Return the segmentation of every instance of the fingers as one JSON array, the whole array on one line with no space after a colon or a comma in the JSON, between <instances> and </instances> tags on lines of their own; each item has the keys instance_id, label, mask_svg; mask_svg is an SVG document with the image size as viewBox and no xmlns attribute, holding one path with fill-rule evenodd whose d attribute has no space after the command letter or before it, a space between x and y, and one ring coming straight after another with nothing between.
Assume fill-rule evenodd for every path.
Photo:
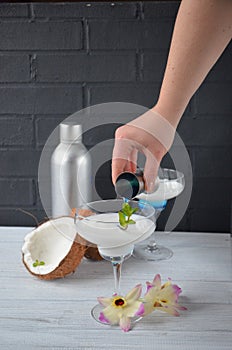
<instances>
[{"instance_id":1,"label":"fingers","mask_svg":"<svg viewBox=\"0 0 232 350\"><path fill-rule=\"evenodd\" d=\"M156 159L154 155L147 149L144 152L144 153L146 157L146 161L144 169L144 173L145 187L146 192L151 193L154 191L155 187L155 183L157 176L160 162Z\"/></svg>"},{"instance_id":2,"label":"fingers","mask_svg":"<svg viewBox=\"0 0 232 350\"><path fill-rule=\"evenodd\" d=\"M133 150L133 143L131 140L122 138L118 138L116 137L113 151L112 160L112 180L113 184L115 184L117 177L128 168L133 168L132 164L128 165L128 161L130 161L130 163L133 163L129 160L133 158L131 158L131 154Z\"/></svg>"},{"instance_id":3,"label":"fingers","mask_svg":"<svg viewBox=\"0 0 232 350\"><path fill-rule=\"evenodd\" d=\"M116 130L115 138L115 142L113 151L112 162L112 180L114 184L119 174L125 171L136 172L137 164L137 157L138 153L143 147L142 142L140 142L138 128L132 126L124 125Z\"/></svg>"},{"instance_id":4,"label":"fingers","mask_svg":"<svg viewBox=\"0 0 232 350\"><path fill-rule=\"evenodd\" d=\"M135 148L134 148L129 156L129 158L127 162L125 167L125 171L129 171L130 172L135 173L137 168L137 162L138 150Z\"/></svg>"},{"instance_id":5,"label":"fingers","mask_svg":"<svg viewBox=\"0 0 232 350\"><path fill-rule=\"evenodd\" d=\"M127 152L126 153L125 148L123 152L121 150L122 146L123 148L128 146L128 143L125 144L125 139L123 143L122 140L120 142L116 142L115 145L113 153L112 164L112 180L115 185L115 183L117 178L121 173L126 171L135 173L137 168L137 158L138 152L136 148L132 149L131 153ZM120 151L120 159L118 155Z\"/></svg>"},{"instance_id":6,"label":"fingers","mask_svg":"<svg viewBox=\"0 0 232 350\"><path fill-rule=\"evenodd\" d=\"M148 192L153 192L155 188L155 182L157 175L160 162L162 158L167 151L167 147L165 147L161 141L166 141L165 145L168 144L167 140L161 137L163 134L167 123L163 122L163 125L158 119L157 130L155 128L155 136L152 132L151 116L153 120L155 115L144 115L132 121L137 125L126 125L121 127L116 130L115 139L112 161L112 180L115 185L117 177L124 171L136 172L138 151L145 154L146 160L144 171L145 189ZM155 137L156 133L160 137ZM155 123L156 119L152 121Z\"/></svg>"},{"instance_id":7,"label":"fingers","mask_svg":"<svg viewBox=\"0 0 232 350\"><path fill-rule=\"evenodd\" d=\"M119 175L123 172L125 171L126 167L127 161L126 159L116 158L114 159L113 157L112 162L112 181L115 186L115 184L116 180Z\"/></svg>"}]
</instances>

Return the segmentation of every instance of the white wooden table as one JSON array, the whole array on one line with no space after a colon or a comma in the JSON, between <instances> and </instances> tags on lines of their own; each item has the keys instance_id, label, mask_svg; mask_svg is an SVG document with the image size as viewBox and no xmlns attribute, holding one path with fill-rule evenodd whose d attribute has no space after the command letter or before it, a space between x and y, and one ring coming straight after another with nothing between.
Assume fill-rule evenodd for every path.
<instances>
[{"instance_id":1,"label":"white wooden table","mask_svg":"<svg viewBox=\"0 0 232 350\"><path fill-rule=\"evenodd\" d=\"M180 298L180 303L188 307L188 311L182 313L180 317L174 317L156 312L152 314L135 325L132 331L124 333L117 328L99 324L91 318L90 313L92 306L96 304L96 296L110 296L113 286L111 264L105 261L97 263L83 260L76 273L64 279L49 282L40 280L28 274L21 261L21 248L25 234L32 229L28 228L8 228L0 227L0 350L51 349L116 349L152 349L163 350L167 349L190 350L220 350L232 348L232 273L231 240L228 234L181 233L163 234L157 234L157 241L173 249L174 255L170 260L158 262L147 262L136 260L132 258L124 263L122 278L122 289L126 292L140 282L144 285L147 280L152 280L156 273L160 273L164 280L170 277L183 288L183 292Z\"/></svg>"}]
</instances>

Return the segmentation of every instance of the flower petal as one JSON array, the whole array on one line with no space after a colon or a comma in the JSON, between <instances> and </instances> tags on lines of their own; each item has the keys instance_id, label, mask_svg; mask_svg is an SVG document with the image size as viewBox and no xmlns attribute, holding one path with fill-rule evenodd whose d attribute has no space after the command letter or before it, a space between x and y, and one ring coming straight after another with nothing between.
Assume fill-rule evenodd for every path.
<instances>
[{"instance_id":1,"label":"flower petal","mask_svg":"<svg viewBox=\"0 0 232 350\"><path fill-rule=\"evenodd\" d=\"M165 312L173 316L180 316L179 312L173 307L171 306L167 306L169 307L161 307L156 309L160 309L158 310Z\"/></svg>"},{"instance_id":2,"label":"flower petal","mask_svg":"<svg viewBox=\"0 0 232 350\"><path fill-rule=\"evenodd\" d=\"M178 298L175 293L174 290L172 290L165 294L166 295L166 299L167 298L169 303L176 304L178 300Z\"/></svg>"},{"instance_id":3,"label":"flower petal","mask_svg":"<svg viewBox=\"0 0 232 350\"><path fill-rule=\"evenodd\" d=\"M99 321L104 322L102 323L110 324L110 322L105 316L103 312L100 312L99 319Z\"/></svg>"},{"instance_id":4,"label":"flower petal","mask_svg":"<svg viewBox=\"0 0 232 350\"><path fill-rule=\"evenodd\" d=\"M145 311L144 305L142 302L138 310L135 315L136 316L142 316L143 315Z\"/></svg>"},{"instance_id":5,"label":"flower petal","mask_svg":"<svg viewBox=\"0 0 232 350\"><path fill-rule=\"evenodd\" d=\"M141 303L142 305L143 303L139 301L136 301L132 303L123 309L122 314L127 317L135 317L133 316L137 315L137 311L138 313L141 307Z\"/></svg>"},{"instance_id":6,"label":"flower petal","mask_svg":"<svg viewBox=\"0 0 232 350\"><path fill-rule=\"evenodd\" d=\"M150 299L154 299L159 294L161 289L159 288L161 287L155 286L152 284L148 282L147 283L147 290L145 294L145 296L146 300Z\"/></svg>"},{"instance_id":7,"label":"flower petal","mask_svg":"<svg viewBox=\"0 0 232 350\"><path fill-rule=\"evenodd\" d=\"M145 295L149 292L150 289L154 287L152 283L148 282L146 282L147 288Z\"/></svg>"},{"instance_id":8,"label":"flower petal","mask_svg":"<svg viewBox=\"0 0 232 350\"><path fill-rule=\"evenodd\" d=\"M98 297L97 299L98 301L101 305L106 307L112 303L112 298Z\"/></svg>"},{"instance_id":9,"label":"flower petal","mask_svg":"<svg viewBox=\"0 0 232 350\"><path fill-rule=\"evenodd\" d=\"M160 274L156 274L154 278L152 284L155 286L159 286L157 287L161 286L161 278Z\"/></svg>"},{"instance_id":10,"label":"flower petal","mask_svg":"<svg viewBox=\"0 0 232 350\"><path fill-rule=\"evenodd\" d=\"M128 332L130 330L131 326L130 318L125 316L122 316L120 319L120 320L119 324L121 329L125 332Z\"/></svg>"},{"instance_id":11,"label":"flower petal","mask_svg":"<svg viewBox=\"0 0 232 350\"><path fill-rule=\"evenodd\" d=\"M175 285L172 285L173 290L176 296L176 301L178 301L178 298L182 291L182 290L179 286L174 284Z\"/></svg>"},{"instance_id":12,"label":"flower petal","mask_svg":"<svg viewBox=\"0 0 232 350\"><path fill-rule=\"evenodd\" d=\"M184 311L188 310L187 307L182 306L178 304L179 305L175 306L178 310L183 310Z\"/></svg>"},{"instance_id":13,"label":"flower petal","mask_svg":"<svg viewBox=\"0 0 232 350\"><path fill-rule=\"evenodd\" d=\"M142 285L140 284L135 287L129 292L127 294L125 297L125 298L129 304L130 303L133 302L139 298L140 298L142 290Z\"/></svg>"},{"instance_id":14,"label":"flower petal","mask_svg":"<svg viewBox=\"0 0 232 350\"><path fill-rule=\"evenodd\" d=\"M154 310L153 303L151 302L146 302L142 305L144 305L144 311L143 316L145 316L153 312Z\"/></svg>"},{"instance_id":15,"label":"flower petal","mask_svg":"<svg viewBox=\"0 0 232 350\"><path fill-rule=\"evenodd\" d=\"M172 281L168 281L161 286L161 290L165 288L167 288L167 287L172 285L171 282Z\"/></svg>"},{"instance_id":16,"label":"flower petal","mask_svg":"<svg viewBox=\"0 0 232 350\"><path fill-rule=\"evenodd\" d=\"M120 316L119 315L118 310L111 306L109 306L104 309L103 309L102 313L103 313L105 318L109 321L110 324L115 325L119 323Z\"/></svg>"}]
</instances>

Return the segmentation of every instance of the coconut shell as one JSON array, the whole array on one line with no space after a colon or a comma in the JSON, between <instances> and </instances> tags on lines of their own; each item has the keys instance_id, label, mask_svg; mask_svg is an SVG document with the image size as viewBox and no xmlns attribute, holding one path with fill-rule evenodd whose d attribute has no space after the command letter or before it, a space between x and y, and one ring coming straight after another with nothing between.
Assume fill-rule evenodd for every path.
<instances>
[{"instance_id":1,"label":"coconut shell","mask_svg":"<svg viewBox=\"0 0 232 350\"><path fill-rule=\"evenodd\" d=\"M82 209L78 209L78 216L81 216L78 218L82 217L85 217L95 215L95 213L89 209L84 209L84 208Z\"/></svg>"},{"instance_id":2,"label":"coconut shell","mask_svg":"<svg viewBox=\"0 0 232 350\"><path fill-rule=\"evenodd\" d=\"M24 254L22 254L22 259L25 266L28 271L33 275L37 277L42 280L51 280L55 279L62 278L71 273L75 272L76 269L84 256L88 259L95 261L103 260L99 253L97 246L87 241L77 234L68 253L65 257L56 268L52 271L46 274L37 274L31 271L27 265L24 260ZM78 215L85 217L90 215L94 215L94 213L88 209L78 209ZM76 210L75 207L72 211L71 217L75 216Z\"/></svg>"},{"instance_id":3,"label":"coconut shell","mask_svg":"<svg viewBox=\"0 0 232 350\"><path fill-rule=\"evenodd\" d=\"M76 269L84 256L86 250L86 246L80 243L75 240L73 243L69 252L66 256L60 263L58 267L51 272L47 274L42 275L33 273L28 267L24 261L24 256L23 258L23 262L28 271L33 275L43 280L51 280L55 279L62 278L71 273L75 272ZM79 238L78 239L80 242Z\"/></svg>"},{"instance_id":4,"label":"coconut shell","mask_svg":"<svg viewBox=\"0 0 232 350\"><path fill-rule=\"evenodd\" d=\"M99 261L103 260L103 259L99 252L97 247L91 246L87 247L85 248L87 248L85 254L84 253L85 258L95 261Z\"/></svg>"},{"instance_id":5,"label":"coconut shell","mask_svg":"<svg viewBox=\"0 0 232 350\"><path fill-rule=\"evenodd\" d=\"M95 261L99 261L103 260L103 259L99 253L98 249L96 245L89 242L86 242L86 250L85 255L84 253L85 258ZM78 215L85 217L87 216L94 215L95 215L95 213L88 209L79 209L78 211Z\"/></svg>"}]
</instances>

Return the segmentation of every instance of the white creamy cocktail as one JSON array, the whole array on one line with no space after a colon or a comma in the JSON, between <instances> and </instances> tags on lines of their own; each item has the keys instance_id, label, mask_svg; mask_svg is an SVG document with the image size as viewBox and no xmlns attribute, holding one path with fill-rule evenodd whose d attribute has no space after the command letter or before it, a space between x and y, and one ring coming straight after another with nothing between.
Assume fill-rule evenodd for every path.
<instances>
[{"instance_id":1,"label":"white creamy cocktail","mask_svg":"<svg viewBox=\"0 0 232 350\"><path fill-rule=\"evenodd\" d=\"M144 193L144 192L138 195L137 198L140 199L145 200L149 202L159 202L177 197L183 190L184 188L184 183L181 183L177 180L172 180L160 179L158 188L155 192L151 193Z\"/></svg>"},{"instance_id":2,"label":"white creamy cocktail","mask_svg":"<svg viewBox=\"0 0 232 350\"><path fill-rule=\"evenodd\" d=\"M131 218L135 221L135 224L128 225L126 229L120 228L118 213L103 213L90 216L81 220L77 220L76 225L79 235L88 241L97 245L101 255L114 257L117 256L124 256L131 252L133 245L149 237L155 229L155 223L150 219L138 214L133 214Z\"/></svg>"}]
</instances>

